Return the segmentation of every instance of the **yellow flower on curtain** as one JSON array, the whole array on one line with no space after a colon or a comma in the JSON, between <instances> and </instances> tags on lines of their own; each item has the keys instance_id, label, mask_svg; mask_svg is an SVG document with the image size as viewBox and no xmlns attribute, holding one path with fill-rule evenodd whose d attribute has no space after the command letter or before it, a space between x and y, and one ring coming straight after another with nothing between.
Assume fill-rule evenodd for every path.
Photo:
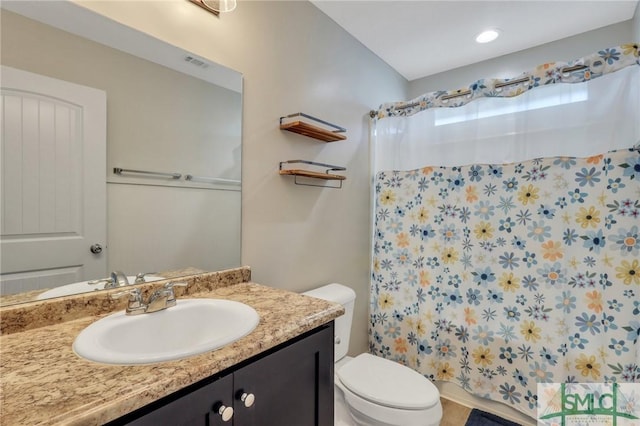
<instances>
[{"instance_id":1,"label":"yellow flower on curtain","mask_svg":"<svg viewBox=\"0 0 640 426\"><path fill-rule=\"evenodd\" d=\"M437 376L438 380L449 380L453 378L454 377L455 371L453 367L447 362L444 363L439 365L437 369Z\"/></svg>"},{"instance_id":2,"label":"yellow flower on curtain","mask_svg":"<svg viewBox=\"0 0 640 426\"><path fill-rule=\"evenodd\" d=\"M536 324L532 321L524 321L521 325L521 333L526 341L530 341L534 343L538 341L540 337L541 328L536 326Z\"/></svg>"},{"instance_id":3,"label":"yellow flower on curtain","mask_svg":"<svg viewBox=\"0 0 640 426\"><path fill-rule=\"evenodd\" d=\"M592 355L587 357L585 354L581 354L578 358L575 363L576 369L580 370L582 376L585 377L589 376L594 380L600 378L600 369L601 365L596 362L596 356Z\"/></svg>"},{"instance_id":4,"label":"yellow flower on curtain","mask_svg":"<svg viewBox=\"0 0 640 426\"><path fill-rule=\"evenodd\" d=\"M381 194L380 199L381 204L385 205L389 205L394 203L396 199L396 195L395 195L394 191L390 190L386 190Z\"/></svg>"},{"instance_id":5,"label":"yellow flower on curtain","mask_svg":"<svg viewBox=\"0 0 640 426\"><path fill-rule=\"evenodd\" d=\"M501 287L506 291L510 292L514 292L520 288L520 279L513 274L514 273L508 272L510 273L503 273L498 282Z\"/></svg>"},{"instance_id":6,"label":"yellow flower on curtain","mask_svg":"<svg viewBox=\"0 0 640 426\"><path fill-rule=\"evenodd\" d=\"M600 211L593 206L591 206L587 209L581 206L576 216L576 222L584 229L589 227L596 228L600 222Z\"/></svg>"},{"instance_id":7,"label":"yellow flower on curtain","mask_svg":"<svg viewBox=\"0 0 640 426\"><path fill-rule=\"evenodd\" d=\"M640 52L638 44L624 44L620 46L623 53L623 55L632 55L636 57L640 57Z\"/></svg>"},{"instance_id":8,"label":"yellow flower on curtain","mask_svg":"<svg viewBox=\"0 0 640 426\"><path fill-rule=\"evenodd\" d=\"M487 367L487 366L492 364L495 357L491 352L489 348L483 346L479 346L473 351L472 355L475 363L483 367Z\"/></svg>"},{"instance_id":9,"label":"yellow flower on curtain","mask_svg":"<svg viewBox=\"0 0 640 426\"><path fill-rule=\"evenodd\" d=\"M418 222L422 223L426 222L429 218L429 212L427 208L423 207L421 207L418 212L417 214L417 218Z\"/></svg>"},{"instance_id":10,"label":"yellow flower on curtain","mask_svg":"<svg viewBox=\"0 0 640 426\"><path fill-rule=\"evenodd\" d=\"M381 294L379 298L378 299L378 304L381 309L387 309L393 306L394 302L393 298L390 294L386 293L387 294Z\"/></svg>"},{"instance_id":11,"label":"yellow flower on curtain","mask_svg":"<svg viewBox=\"0 0 640 426\"><path fill-rule=\"evenodd\" d=\"M459 255L457 251L453 247L449 247L444 249L441 255L442 259L445 264L452 264L459 260Z\"/></svg>"},{"instance_id":12,"label":"yellow flower on curtain","mask_svg":"<svg viewBox=\"0 0 640 426\"><path fill-rule=\"evenodd\" d=\"M635 284L640 286L640 263L637 258L631 261L631 262L624 260L619 264L621 265L615 268L617 272L616 277L622 280L625 285Z\"/></svg>"},{"instance_id":13,"label":"yellow flower on curtain","mask_svg":"<svg viewBox=\"0 0 640 426\"><path fill-rule=\"evenodd\" d=\"M562 250L562 246L561 242L550 240L542 244L542 248L543 258L548 260L553 261L560 259L564 257Z\"/></svg>"},{"instance_id":14,"label":"yellow flower on curtain","mask_svg":"<svg viewBox=\"0 0 640 426\"><path fill-rule=\"evenodd\" d=\"M477 238L481 240L487 240L493 238L494 229L491 223L482 221L483 222L478 223L474 229L474 232Z\"/></svg>"},{"instance_id":15,"label":"yellow flower on curtain","mask_svg":"<svg viewBox=\"0 0 640 426\"><path fill-rule=\"evenodd\" d=\"M535 187L533 184L529 184L522 187L518 194L518 200L525 206L529 204L529 203L534 204L539 197L538 192L539 194L539 188Z\"/></svg>"},{"instance_id":16,"label":"yellow flower on curtain","mask_svg":"<svg viewBox=\"0 0 640 426\"><path fill-rule=\"evenodd\" d=\"M373 271L375 272L379 272L380 268L380 262L378 258L374 258L373 261Z\"/></svg>"}]
</instances>

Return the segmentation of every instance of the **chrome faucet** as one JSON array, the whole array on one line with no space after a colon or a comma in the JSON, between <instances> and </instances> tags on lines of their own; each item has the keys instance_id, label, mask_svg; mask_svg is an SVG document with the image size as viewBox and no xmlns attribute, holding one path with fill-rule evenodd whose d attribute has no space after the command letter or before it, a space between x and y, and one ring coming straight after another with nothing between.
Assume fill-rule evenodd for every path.
<instances>
[{"instance_id":1,"label":"chrome faucet","mask_svg":"<svg viewBox=\"0 0 640 426\"><path fill-rule=\"evenodd\" d=\"M146 312L150 313L165 309L176 305L176 298L173 286L181 286L185 287L189 284L185 283L179 283L169 282L162 288L157 290L151 295L147 304L147 308Z\"/></svg>"},{"instance_id":2,"label":"chrome faucet","mask_svg":"<svg viewBox=\"0 0 640 426\"><path fill-rule=\"evenodd\" d=\"M153 292L146 304L143 302L141 292L139 288L133 288L112 294L111 296L114 300L128 294L129 300L126 310L126 315L135 315L145 313L151 313L166 309L176 305L176 298L174 290L174 286L179 286L186 287L189 283L171 282L167 282L164 287Z\"/></svg>"},{"instance_id":3,"label":"chrome faucet","mask_svg":"<svg viewBox=\"0 0 640 426\"><path fill-rule=\"evenodd\" d=\"M111 282L112 287L109 287L109 283L105 284L105 289L119 287L128 286L129 284L127 276L121 271L112 271L110 277L111 275L111 279L112 283Z\"/></svg>"},{"instance_id":4,"label":"chrome faucet","mask_svg":"<svg viewBox=\"0 0 640 426\"><path fill-rule=\"evenodd\" d=\"M100 279L86 282L90 285L95 285L105 283L103 289L109 289L126 286L130 284L127 277L123 272L119 271L114 271L110 273L110 278ZM96 290L100 290L98 287Z\"/></svg>"}]
</instances>

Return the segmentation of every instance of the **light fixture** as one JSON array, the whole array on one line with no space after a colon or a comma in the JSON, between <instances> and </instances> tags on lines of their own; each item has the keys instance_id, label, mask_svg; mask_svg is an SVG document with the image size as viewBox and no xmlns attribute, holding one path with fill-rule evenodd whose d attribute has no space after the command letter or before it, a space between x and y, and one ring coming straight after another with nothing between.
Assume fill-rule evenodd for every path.
<instances>
[{"instance_id":1,"label":"light fixture","mask_svg":"<svg viewBox=\"0 0 640 426\"><path fill-rule=\"evenodd\" d=\"M194 3L206 10L218 16L221 13L231 12L235 9L237 4L237 0L188 0Z\"/></svg>"},{"instance_id":2,"label":"light fixture","mask_svg":"<svg viewBox=\"0 0 640 426\"><path fill-rule=\"evenodd\" d=\"M482 32L477 35L475 39L477 43L488 43L495 40L500 35L500 31L499 30L494 28L495 29L489 29Z\"/></svg>"},{"instance_id":3,"label":"light fixture","mask_svg":"<svg viewBox=\"0 0 640 426\"><path fill-rule=\"evenodd\" d=\"M236 7L236 0L202 0L202 3L208 8L212 10L220 13L224 13L233 11Z\"/></svg>"}]
</instances>

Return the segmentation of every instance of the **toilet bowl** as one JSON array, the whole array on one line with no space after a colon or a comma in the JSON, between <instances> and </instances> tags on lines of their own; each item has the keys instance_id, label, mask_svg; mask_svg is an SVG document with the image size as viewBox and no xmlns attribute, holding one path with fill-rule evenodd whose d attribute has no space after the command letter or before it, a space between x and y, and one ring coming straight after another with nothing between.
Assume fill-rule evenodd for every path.
<instances>
[{"instance_id":1,"label":"toilet bowl","mask_svg":"<svg viewBox=\"0 0 640 426\"><path fill-rule=\"evenodd\" d=\"M345 314L335 320L335 381L336 391L343 397L352 420L358 426L438 426L442 417L442 409L438 390L432 382L417 372L396 362L366 353L351 358L346 356L350 334L355 296L355 292L348 287L338 284L330 284L302 294L342 304L345 309Z\"/></svg>"},{"instance_id":2,"label":"toilet bowl","mask_svg":"<svg viewBox=\"0 0 640 426\"><path fill-rule=\"evenodd\" d=\"M336 370L336 386L343 392L344 398L353 419L357 425L396 426L437 426L442 416L442 407L440 402L438 389L428 379L411 369L395 362L365 353L359 355Z\"/></svg>"}]
</instances>

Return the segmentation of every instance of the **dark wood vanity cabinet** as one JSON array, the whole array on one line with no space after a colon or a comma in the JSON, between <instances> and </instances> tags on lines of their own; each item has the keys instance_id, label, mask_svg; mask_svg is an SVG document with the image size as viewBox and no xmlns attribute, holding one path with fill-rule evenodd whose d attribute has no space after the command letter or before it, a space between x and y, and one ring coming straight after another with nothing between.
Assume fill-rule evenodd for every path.
<instances>
[{"instance_id":1,"label":"dark wood vanity cabinet","mask_svg":"<svg viewBox=\"0 0 640 426\"><path fill-rule=\"evenodd\" d=\"M258 426L333 426L334 422L334 328L332 322L244 362L228 370L190 386L112 422L108 425L157 425ZM219 411L223 407L232 407L233 415L225 422ZM255 399L250 407L245 406L245 402Z\"/></svg>"}]
</instances>

